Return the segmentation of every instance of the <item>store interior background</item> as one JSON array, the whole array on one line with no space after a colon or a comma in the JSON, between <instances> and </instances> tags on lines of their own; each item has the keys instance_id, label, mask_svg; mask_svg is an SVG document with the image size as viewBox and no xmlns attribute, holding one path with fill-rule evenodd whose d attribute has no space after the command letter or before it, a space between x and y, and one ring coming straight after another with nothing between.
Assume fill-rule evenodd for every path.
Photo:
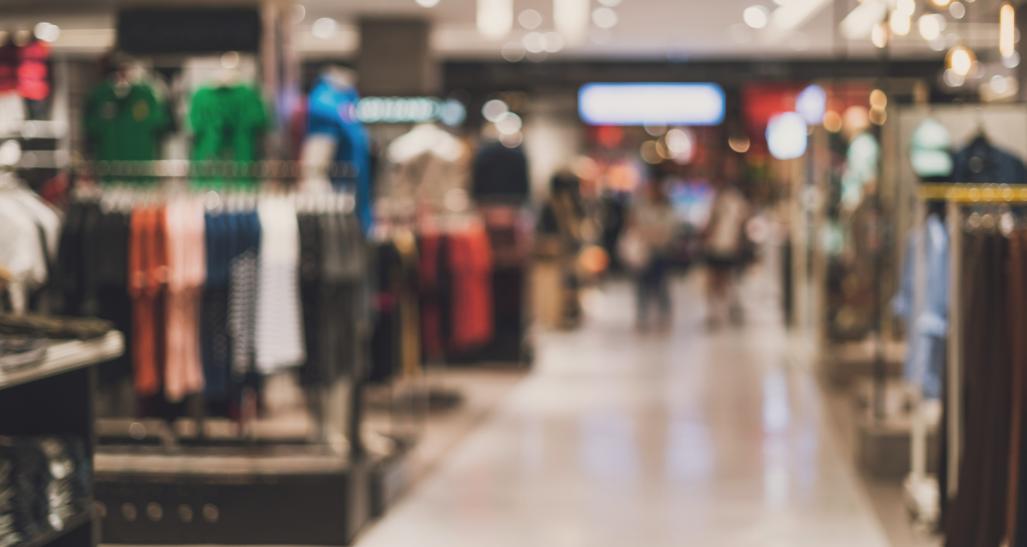
<instances>
[{"instance_id":1,"label":"store interior background","mask_svg":"<svg viewBox=\"0 0 1027 547\"><path fill-rule=\"evenodd\" d=\"M410 545L515 544L602 545L643 540L650 545L1027 545L1026 350L1018 340L1026 308L1022 204L1027 198L1027 91L1022 58L1027 17L1019 0L181 0L0 0L0 216L19 209L24 190L42 196L61 223L53 258L0 218L0 329L0 465L0 488L37 456L53 463L40 439L56 438L76 477L34 476L73 501L0 499L0 538L27 545L165 544ZM304 324L303 358L227 374L245 387L211 398L209 368L197 385L140 387L140 321L172 312L139 310L151 287L133 287L131 246L83 220L92 206L104 221L183 197L203 204L209 216L287 205L296 218L287 291L303 305L268 311ZM634 199L655 179L667 181L678 224L671 258L674 323L666 332L635 332L633 270L620 243ZM708 325L704 235L726 156L743 160L753 259L738 276L745 320L717 328ZM254 155L208 172L198 153L197 89L254 88L263 109ZM146 83L166 118L145 157L123 157L97 144L109 138L133 148L95 99L97 89L121 79ZM223 288L214 286L209 251L205 281L156 281L157 298L195 299L194 350L236 343L228 265ZM580 228L557 227L555 252L543 227L556 176L577 180ZM327 133L314 130L310 105L325 82L335 92L359 92ZM117 329L95 333L16 321L25 313L101 318ZM32 365L3 359L26 350L4 336L60 338ZM334 271L312 245L309 232L337 239L341 267ZM366 153L349 146L352 127L368 136ZM221 299L223 319L207 317L208 298ZM20 269L30 252L50 265ZM354 190L366 174L372 191ZM494 178L514 185L488 190ZM644 93L661 85L663 99Z\"/></svg>"}]
</instances>

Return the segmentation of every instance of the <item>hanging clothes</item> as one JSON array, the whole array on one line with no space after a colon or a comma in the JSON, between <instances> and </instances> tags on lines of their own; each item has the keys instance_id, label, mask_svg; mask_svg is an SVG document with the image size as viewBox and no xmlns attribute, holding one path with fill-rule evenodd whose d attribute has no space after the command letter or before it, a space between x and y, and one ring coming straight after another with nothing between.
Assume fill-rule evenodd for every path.
<instances>
[{"instance_id":1,"label":"hanging clothes","mask_svg":"<svg viewBox=\"0 0 1027 547\"><path fill-rule=\"evenodd\" d=\"M256 361L257 319L258 315L257 300L260 289L259 260L265 228L261 225L259 212L254 211L239 213L237 218L238 238L235 245L231 247L230 261L229 318L229 329L233 342L231 348L231 360L233 373L240 377L256 369Z\"/></svg>"},{"instance_id":2,"label":"hanging clothes","mask_svg":"<svg viewBox=\"0 0 1027 547\"><path fill-rule=\"evenodd\" d=\"M133 358L136 393L141 397L153 396L160 392L164 358L162 332L164 324L164 290L167 254L166 250L165 213L163 207L141 207L132 212L130 245L128 252L129 276L129 290L133 300L133 322L135 326L133 345Z\"/></svg>"},{"instance_id":3,"label":"hanging clothes","mask_svg":"<svg viewBox=\"0 0 1027 547\"><path fill-rule=\"evenodd\" d=\"M252 196L249 201L231 200L203 203L197 196L175 196L168 200L146 192L115 190L97 200L75 199L59 241L60 265L58 279L67 311L101 310L101 317L118 316L129 340L131 369L110 368L129 374L143 414L173 418L185 409L177 403L191 396L202 396L208 411L231 417L239 417L244 394L253 389L259 395L263 377L301 367L298 374L307 386L328 385L342 377L359 377L360 334L367 312L367 267L363 232L355 215L338 200L327 198L298 211L294 196ZM300 299L300 282L309 280L308 252L307 227L318 230L313 276L318 281L314 295ZM315 335L308 339L303 336L306 329ZM112 299L120 289L122 299Z\"/></svg>"},{"instance_id":4,"label":"hanging clothes","mask_svg":"<svg viewBox=\"0 0 1027 547\"><path fill-rule=\"evenodd\" d=\"M481 225L477 227L449 236L449 267L452 280L452 318L453 322L451 346L455 351L466 351L479 348L489 342L493 334L492 295L492 257L487 233Z\"/></svg>"},{"instance_id":5,"label":"hanging clothes","mask_svg":"<svg viewBox=\"0 0 1027 547\"><path fill-rule=\"evenodd\" d=\"M1011 366L1009 341L1013 336L1009 323L1009 248L1007 239L994 231L968 231L964 236L962 312L963 316L963 369L960 384L963 398L962 433L957 494L947 515L946 529L946 546L996 546L1002 544L1005 535L1011 424Z\"/></svg>"},{"instance_id":6,"label":"hanging clothes","mask_svg":"<svg viewBox=\"0 0 1027 547\"><path fill-rule=\"evenodd\" d=\"M167 106L160 100L152 87L143 82L121 82L108 80L103 82L93 89L86 101L83 124L92 155L98 161L153 161L159 158L161 138L170 125Z\"/></svg>"},{"instance_id":7,"label":"hanging clothes","mask_svg":"<svg viewBox=\"0 0 1027 547\"><path fill-rule=\"evenodd\" d=\"M920 387L925 398L936 399L941 397L947 342L949 295L949 249L947 229L939 216L933 214L928 216L922 229L911 234L906 248L900 290L893 302L893 310L906 321L909 340L905 363L905 374L907 381ZM915 264L918 258L916 252L918 248L923 248L924 285L922 302L915 302Z\"/></svg>"},{"instance_id":8,"label":"hanging clothes","mask_svg":"<svg viewBox=\"0 0 1027 547\"><path fill-rule=\"evenodd\" d=\"M419 291L416 241L410 231L402 230L374 243L374 269L377 279L373 301L374 320L368 381L379 384L386 383L399 376L411 377L421 373L420 311L417 298Z\"/></svg>"},{"instance_id":9,"label":"hanging clothes","mask_svg":"<svg viewBox=\"0 0 1027 547\"><path fill-rule=\"evenodd\" d=\"M962 150L955 154L952 180L961 183L987 183L1020 184L1027 183L1027 169L1022 160L1006 150L991 143L985 136L981 135L971 140Z\"/></svg>"},{"instance_id":10,"label":"hanging clothes","mask_svg":"<svg viewBox=\"0 0 1027 547\"><path fill-rule=\"evenodd\" d=\"M508 147L499 142L494 141L483 145L475 155L472 173L472 195L475 200L481 202L497 201L501 203L526 203L530 197L529 171L527 157L521 147Z\"/></svg>"},{"instance_id":11,"label":"hanging clothes","mask_svg":"<svg viewBox=\"0 0 1027 547\"><path fill-rule=\"evenodd\" d=\"M33 292L44 288L50 281L59 240L61 217L29 190L23 187L12 177L0 178L0 232L7 236L0 238L0 267L10 279L8 294L15 312L24 313L28 309Z\"/></svg>"},{"instance_id":12,"label":"hanging clothes","mask_svg":"<svg viewBox=\"0 0 1027 547\"><path fill-rule=\"evenodd\" d=\"M426 357L433 359L457 356L481 349L494 336L492 285L493 260L488 235L481 223L473 222L456 229L441 231L431 227L423 227L418 239L419 253L419 271L422 343Z\"/></svg>"},{"instance_id":13,"label":"hanging clothes","mask_svg":"<svg viewBox=\"0 0 1027 547\"><path fill-rule=\"evenodd\" d=\"M285 199L268 198L261 201L258 211L262 232L259 255L256 327L256 367L259 372L268 374L301 365L305 359L304 339L299 294L299 260L300 256L299 231L295 208Z\"/></svg>"},{"instance_id":14,"label":"hanging clothes","mask_svg":"<svg viewBox=\"0 0 1027 547\"><path fill-rule=\"evenodd\" d=\"M167 259L166 343L164 383L165 393L170 401L177 402L183 399L185 395L199 392L203 389L204 383L200 344L200 310L202 290L206 276L205 221L203 204L194 199L178 199L169 203L165 210L165 224Z\"/></svg>"},{"instance_id":15,"label":"hanging clothes","mask_svg":"<svg viewBox=\"0 0 1027 547\"><path fill-rule=\"evenodd\" d=\"M308 385L328 384L341 376L357 376L359 325L363 318L363 274L367 269L362 230L355 217L339 213L304 213L299 216L301 289L305 338L306 361L301 371L302 381Z\"/></svg>"}]
</instances>

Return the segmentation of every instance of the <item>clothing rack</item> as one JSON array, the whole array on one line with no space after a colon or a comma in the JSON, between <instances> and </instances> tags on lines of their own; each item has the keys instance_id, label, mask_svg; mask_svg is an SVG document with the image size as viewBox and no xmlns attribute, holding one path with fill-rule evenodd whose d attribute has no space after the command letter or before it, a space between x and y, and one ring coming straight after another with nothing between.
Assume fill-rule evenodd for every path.
<instances>
[{"instance_id":1,"label":"clothing rack","mask_svg":"<svg viewBox=\"0 0 1027 547\"><path fill-rule=\"evenodd\" d=\"M164 433L164 444L132 443L133 433L153 438L143 421L129 419L128 434L115 445L102 448L97 458L97 498L103 506L103 543L193 543L252 544L269 542L301 544L345 544L365 520L368 512L368 471L360 435L364 360L367 354L366 318L355 309L367 301L359 294L368 274L363 250L333 266L352 273L330 275L359 276L348 288L313 295L318 315L343 299L353 306L353 322L327 336L317 329L316 344L331 340L331 362L352 357L350 372L338 372L309 384L308 407L318 431L315 439L258 439L244 422L235 431L237 440L202 436L206 419L202 405L176 417L196 424L195 434L181 440L167 434L169 427L152 427ZM238 213L252 216L262 223L264 205L281 205L297 214L296 242L285 246L302 257L292 263L298 293L304 289L302 262L311 239L303 236L306 225L298 215L309 213L314 219L337 214L353 226L346 234L325 232L324 222L314 221L327 246L348 236L363 249L364 237L354 212L355 204L352 194L332 192L304 193L286 189L177 187L126 183L78 184L71 204L134 217L137 208L160 208L185 203L202 212L201 218ZM176 167L154 178L166 182L197 171L180 171L191 164L170 163ZM286 522L309 517L323 523L297 534ZM299 333L299 343L307 348L300 375L322 370L311 365L309 340ZM196 305L202 309L209 272L205 272ZM161 519L135 517L141 511L159 511L168 517ZM306 330L308 317L303 294L298 319ZM277 222L262 227L262 241L281 227ZM230 357L221 374L233 375L234 363ZM280 508L281 496L288 495L294 508ZM267 374L254 357L250 371ZM117 246L117 242L105 241L106 250ZM201 315L196 324L202 326L206 316ZM245 401L238 403L241 417ZM222 317L218 325L231 324ZM133 176L144 171L127 171Z\"/></svg>"},{"instance_id":2,"label":"clothing rack","mask_svg":"<svg viewBox=\"0 0 1027 547\"><path fill-rule=\"evenodd\" d=\"M920 185L917 190L918 203L917 216L922 220L925 203L931 201L945 201L949 248L949 299L947 349L945 365L947 382L943 393L946 418L944 426L946 456L938 476L945 479L945 491L941 491L938 479L928 475L927 462L928 428L921 399L915 398L911 444L912 471L905 484L907 501L915 517L925 524L935 524L946 501L954 499L958 492L963 432L960 419L963 415L962 372L967 365L963 360L963 316L961 290L963 283L962 277L963 233L967 221L966 208L983 207L1013 207L1027 204L1027 186L1000 184L945 183ZM1011 211L998 211L997 220L993 218L988 222L1001 231L1013 228Z\"/></svg>"},{"instance_id":3,"label":"clothing rack","mask_svg":"<svg viewBox=\"0 0 1027 547\"><path fill-rule=\"evenodd\" d=\"M77 175L101 178L132 178L137 177L167 179L183 179L209 177L233 179L267 179L281 181L294 181L301 180L310 166L302 162L283 160L265 160L252 162L207 160L156 160L154 161L110 161L80 162L72 164L70 170ZM358 174L356 166L349 163L332 163L325 166L318 166L319 174L325 173L332 178L355 178Z\"/></svg>"}]
</instances>

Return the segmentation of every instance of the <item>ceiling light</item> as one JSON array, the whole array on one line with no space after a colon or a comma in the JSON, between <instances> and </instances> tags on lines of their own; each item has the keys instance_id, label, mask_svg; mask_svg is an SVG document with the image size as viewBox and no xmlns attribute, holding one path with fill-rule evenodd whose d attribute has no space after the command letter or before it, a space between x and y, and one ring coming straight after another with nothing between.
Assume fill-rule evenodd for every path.
<instances>
[{"instance_id":1,"label":"ceiling light","mask_svg":"<svg viewBox=\"0 0 1027 547\"><path fill-rule=\"evenodd\" d=\"M956 1L950 4L948 10L950 15L955 19L963 19L966 15L967 12L966 7L962 2Z\"/></svg>"},{"instance_id":2,"label":"ceiling light","mask_svg":"<svg viewBox=\"0 0 1027 547\"><path fill-rule=\"evenodd\" d=\"M769 27L773 33L783 35L794 31L801 27L820 11L832 3L828 0L789 0L776 9L771 16Z\"/></svg>"},{"instance_id":3,"label":"ceiling light","mask_svg":"<svg viewBox=\"0 0 1027 547\"><path fill-rule=\"evenodd\" d=\"M938 8L944 8L948 6L951 2L951 0L930 0L933 5Z\"/></svg>"},{"instance_id":4,"label":"ceiling light","mask_svg":"<svg viewBox=\"0 0 1027 547\"><path fill-rule=\"evenodd\" d=\"M934 13L921 15L918 20L918 30L921 36L926 40L930 42L937 40L941 35L945 27L945 21L943 16L939 14Z\"/></svg>"},{"instance_id":5,"label":"ceiling light","mask_svg":"<svg viewBox=\"0 0 1027 547\"><path fill-rule=\"evenodd\" d=\"M323 17L314 21L311 30L313 36L319 39L328 39L334 36L338 28L338 24L336 20L328 17Z\"/></svg>"},{"instance_id":6,"label":"ceiling light","mask_svg":"<svg viewBox=\"0 0 1027 547\"><path fill-rule=\"evenodd\" d=\"M519 132L509 134L504 134L500 136L500 142L506 147L511 149L515 149L520 146L523 142L523 135Z\"/></svg>"},{"instance_id":7,"label":"ceiling light","mask_svg":"<svg viewBox=\"0 0 1027 547\"><path fill-rule=\"evenodd\" d=\"M728 139L728 144L731 150L740 154L745 154L751 149L751 141L748 136L742 135L740 136L733 136Z\"/></svg>"},{"instance_id":8,"label":"ceiling light","mask_svg":"<svg viewBox=\"0 0 1027 547\"><path fill-rule=\"evenodd\" d=\"M795 159L800 157L805 153L808 141L808 135L806 123L799 114L791 111L773 116L770 120L766 132L766 138L769 150L772 156L781 160Z\"/></svg>"},{"instance_id":9,"label":"ceiling light","mask_svg":"<svg viewBox=\"0 0 1027 547\"><path fill-rule=\"evenodd\" d=\"M827 94L823 87L813 84L803 89L796 98L796 110L803 118L808 125L815 125L821 123L825 114L827 102Z\"/></svg>"},{"instance_id":10,"label":"ceiling light","mask_svg":"<svg viewBox=\"0 0 1027 547\"><path fill-rule=\"evenodd\" d=\"M906 15L911 17L915 13L916 9L916 0L897 0L895 7L895 11Z\"/></svg>"},{"instance_id":11,"label":"ceiling light","mask_svg":"<svg viewBox=\"0 0 1027 547\"><path fill-rule=\"evenodd\" d=\"M518 115L511 112L506 112L499 117L495 123L497 129L501 135L513 135L521 131L523 124L522 119Z\"/></svg>"},{"instance_id":12,"label":"ceiling light","mask_svg":"<svg viewBox=\"0 0 1027 547\"><path fill-rule=\"evenodd\" d=\"M495 122L499 120L501 116L509 112L509 107L505 102L499 99L492 99L485 103L482 109L482 114L485 119L491 122Z\"/></svg>"},{"instance_id":13,"label":"ceiling light","mask_svg":"<svg viewBox=\"0 0 1027 547\"><path fill-rule=\"evenodd\" d=\"M687 164L693 159L695 152L695 140L691 132L679 128L675 128L667 132L663 139L667 150L671 159L680 164Z\"/></svg>"},{"instance_id":14,"label":"ceiling light","mask_svg":"<svg viewBox=\"0 0 1027 547\"><path fill-rule=\"evenodd\" d=\"M770 15L768 9L761 5L753 5L746 8L743 12L743 20L745 24L754 29L762 29L768 26Z\"/></svg>"},{"instance_id":15,"label":"ceiling light","mask_svg":"<svg viewBox=\"0 0 1027 547\"><path fill-rule=\"evenodd\" d=\"M1015 47L1016 37L1015 8L1008 2L1004 2L1000 8L999 23L999 51L1003 58L1011 57L1016 51Z\"/></svg>"},{"instance_id":16,"label":"ceiling light","mask_svg":"<svg viewBox=\"0 0 1027 547\"><path fill-rule=\"evenodd\" d=\"M1020 63L1020 55L1015 50L1012 55L1008 57L1003 57L1002 62L1003 66L1010 69L1017 68Z\"/></svg>"},{"instance_id":17,"label":"ceiling light","mask_svg":"<svg viewBox=\"0 0 1027 547\"><path fill-rule=\"evenodd\" d=\"M965 84L966 78L957 74L951 69L946 69L943 74L943 81L947 86L955 88L960 87Z\"/></svg>"},{"instance_id":18,"label":"ceiling light","mask_svg":"<svg viewBox=\"0 0 1027 547\"><path fill-rule=\"evenodd\" d=\"M543 22L543 17L541 13L533 9L525 9L518 16L518 22L523 29L530 30L534 30L540 27Z\"/></svg>"},{"instance_id":19,"label":"ceiling light","mask_svg":"<svg viewBox=\"0 0 1027 547\"><path fill-rule=\"evenodd\" d=\"M955 74L964 78L970 74L976 63L976 57L973 51L964 45L960 45L950 49L946 56L946 67Z\"/></svg>"},{"instance_id":20,"label":"ceiling light","mask_svg":"<svg viewBox=\"0 0 1027 547\"><path fill-rule=\"evenodd\" d=\"M825 112L823 124L825 129L832 133L836 133L842 129L843 124L843 120L840 114L834 111Z\"/></svg>"},{"instance_id":21,"label":"ceiling light","mask_svg":"<svg viewBox=\"0 0 1027 547\"><path fill-rule=\"evenodd\" d=\"M602 29L610 29L617 25L619 18L617 14L613 9L606 7L601 7L594 10L592 14L592 22L598 27Z\"/></svg>"},{"instance_id":22,"label":"ceiling light","mask_svg":"<svg viewBox=\"0 0 1027 547\"><path fill-rule=\"evenodd\" d=\"M589 34L590 14L590 0L553 0L553 18L555 29L563 35L567 43L572 46L581 45L587 42Z\"/></svg>"},{"instance_id":23,"label":"ceiling light","mask_svg":"<svg viewBox=\"0 0 1027 547\"><path fill-rule=\"evenodd\" d=\"M642 158L647 164L656 165L662 162L662 158L659 153L658 144L656 141L649 140L642 143L640 150L640 154Z\"/></svg>"},{"instance_id":24,"label":"ceiling light","mask_svg":"<svg viewBox=\"0 0 1027 547\"><path fill-rule=\"evenodd\" d=\"M417 4L425 8L430 8L434 7L438 5L440 0L415 0Z\"/></svg>"},{"instance_id":25,"label":"ceiling light","mask_svg":"<svg viewBox=\"0 0 1027 547\"><path fill-rule=\"evenodd\" d=\"M223 69L232 70L238 68L241 58L240 54L236 51L230 51L222 54L220 58L220 63Z\"/></svg>"},{"instance_id":26,"label":"ceiling light","mask_svg":"<svg viewBox=\"0 0 1027 547\"><path fill-rule=\"evenodd\" d=\"M644 124L643 128L648 135L655 137L659 137L665 134L668 129L666 125L658 124Z\"/></svg>"},{"instance_id":27,"label":"ceiling light","mask_svg":"<svg viewBox=\"0 0 1027 547\"><path fill-rule=\"evenodd\" d=\"M563 49L565 45L565 41L563 37L559 32L552 31L546 33L543 35L545 51L549 53L557 53Z\"/></svg>"},{"instance_id":28,"label":"ceiling light","mask_svg":"<svg viewBox=\"0 0 1027 547\"><path fill-rule=\"evenodd\" d=\"M869 103L872 109L882 110L886 109L888 102L887 94L882 89L875 89L871 91L869 98Z\"/></svg>"},{"instance_id":29,"label":"ceiling light","mask_svg":"<svg viewBox=\"0 0 1027 547\"><path fill-rule=\"evenodd\" d=\"M871 41L875 47L882 49L886 47L888 43L888 28L884 23L880 22L872 26L871 35Z\"/></svg>"},{"instance_id":30,"label":"ceiling light","mask_svg":"<svg viewBox=\"0 0 1027 547\"><path fill-rule=\"evenodd\" d=\"M541 33L536 31L526 34L522 39L525 50L529 53L536 54L545 52L546 47L545 36Z\"/></svg>"},{"instance_id":31,"label":"ceiling light","mask_svg":"<svg viewBox=\"0 0 1027 547\"><path fill-rule=\"evenodd\" d=\"M865 0L859 4L842 20L841 25L842 34L849 40L861 40L871 36L875 26L886 18L889 6L882 0Z\"/></svg>"},{"instance_id":32,"label":"ceiling light","mask_svg":"<svg viewBox=\"0 0 1027 547\"><path fill-rule=\"evenodd\" d=\"M911 15L896 10L891 13L889 20L889 26L892 34L898 36L907 36L911 30L912 22Z\"/></svg>"},{"instance_id":33,"label":"ceiling light","mask_svg":"<svg viewBox=\"0 0 1027 547\"><path fill-rule=\"evenodd\" d=\"M513 28L513 0L477 0L477 7L476 22L479 32L486 37L495 39L505 37Z\"/></svg>"},{"instance_id":34,"label":"ceiling light","mask_svg":"<svg viewBox=\"0 0 1027 547\"><path fill-rule=\"evenodd\" d=\"M520 62L526 57L526 51L522 44L518 42L508 42L501 48L501 55L507 62Z\"/></svg>"},{"instance_id":35,"label":"ceiling light","mask_svg":"<svg viewBox=\"0 0 1027 547\"><path fill-rule=\"evenodd\" d=\"M996 94L1003 95L1007 93L1011 87L1011 83L1006 76L995 74L997 75L992 76L989 82L990 87Z\"/></svg>"},{"instance_id":36,"label":"ceiling light","mask_svg":"<svg viewBox=\"0 0 1027 547\"><path fill-rule=\"evenodd\" d=\"M34 32L35 37L44 42L54 42L60 37L60 29L58 25L47 22L40 22L34 26Z\"/></svg>"},{"instance_id":37,"label":"ceiling light","mask_svg":"<svg viewBox=\"0 0 1027 547\"><path fill-rule=\"evenodd\" d=\"M466 106L458 100L454 99L447 99L438 107L438 118L443 124L451 127L455 127L461 125L466 120L467 114Z\"/></svg>"},{"instance_id":38,"label":"ceiling light","mask_svg":"<svg viewBox=\"0 0 1027 547\"><path fill-rule=\"evenodd\" d=\"M656 149L659 156L662 160L671 160L672 156L664 141L660 140L656 142Z\"/></svg>"}]
</instances>

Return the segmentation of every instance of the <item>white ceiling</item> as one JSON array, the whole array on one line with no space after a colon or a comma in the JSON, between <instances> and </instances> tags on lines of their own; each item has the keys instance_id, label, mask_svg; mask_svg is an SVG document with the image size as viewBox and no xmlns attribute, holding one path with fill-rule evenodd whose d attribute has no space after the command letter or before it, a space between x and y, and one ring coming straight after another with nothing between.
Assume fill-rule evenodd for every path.
<instances>
[{"instance_id":1,"label":"white ceiling","mask_svg":"<svg viewBox=\"0 0 1027 547\"><path fill-rule=\"evenodd\" d=\"M803 57L822 58L839 56L870 57L879 53L867 39L848 41L835 32L837 22L857 4L856 0L824 0L820 9L796 30L779 36L767 31L755 31L742 24L742 11L754 3L773 9L777 3L806 2L811 0L623 0L617 9L619 24L608 32L592 27L589 43L578 48L569 48L557 55L578 57L717 58L788 58ZM475 0L442 0L433 8L422 8L413 0L301 0L308 13L303 24L309 26L317 17L328 16L338 19L343 25L340 39L355 44L355 22L360 16L395 15L431 18L434 22L433 48L443 56L468 57L497 57L504 43L518 41L527 32L516 25L514 31L503 40L491 41L482 37L475 28ZM978 46L991 48L997 40L995 25L997 0L977 0L969 6L969 16L989 20L987 25L976 25L971 35ZM917 34L914 26L912 35L892 40L891 54L900 57L939 57ZM539 10L545 18L544 28L552 26L552 0L514 0L516 13L529 8ZM302 40L306 50L335 49L339 44L329 45L305 35ZM951 20L949 26L950 32L965 24Z\"/></svg>"},{"instance_id":2,"label":"white ceiling","mask_svg":"<svg viewBox=\"0 0 1027 547\"><path fill-rule=\"evenodd\" d=\"M616 9L620 22L609 32L592 27L588 44L564 49L556 57L670 58L678 61L691 58L797 58L870 57L880 54L867 39L847 41L836 30L836 22L857 4L857 0L622 0ZM359 44L358 19L364 16L395 16L428 18L433 21L432 48L440 58L499 58L503 44L518 43L526 31L516 26L509 36L497 41L484 38L475 27L475 0L440 0L434 8L423 8L413 0L298 0L307 10L296 41L302 53L346 56L353 53ZM55 5L48 18L65 29L62 39L66 44L88 42L101 35L111 36L113 0L47 0L42 6ZM754 2L770 8L789 2L820 2L824 6L796 30L777 36L767 30L755 31L742 24L742 11ZM976 24L949 22L949 33L961 27L960 36L971 38L971 46L991 49L997 44L996 17L998 0L975 0L969 6L969 17L982 21ZM908 37L892 40L891 55L898 57L939 57L914 30ZM544 15L543 30L552 28L552 0L514 0L516 14L531 7ZM0 0L0 4L17 6L4 13L0 27L17 25L20 13L32 5L39 10L38 0ZM311 23L320 17L332 17L339 22L339 31L330 39L315 38L310 32ZM121 0L135 4L203 3L215 5L248 0ZM39 14L20 18L26 21L38 20ZM916 0L922 6L927 1Z\"/></svg>"}]
</instances>

